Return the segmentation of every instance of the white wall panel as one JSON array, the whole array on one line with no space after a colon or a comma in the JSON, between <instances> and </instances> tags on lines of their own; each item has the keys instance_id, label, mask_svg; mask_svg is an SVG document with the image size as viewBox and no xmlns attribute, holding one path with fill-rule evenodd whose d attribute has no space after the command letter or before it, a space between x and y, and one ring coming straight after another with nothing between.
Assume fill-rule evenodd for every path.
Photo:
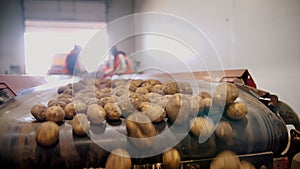
<instances>
[{"instance_id":1,"label":"white wall panel","mask_svg":"<svg viewBox=\"0 0 300 169\"><path fill-rule=\"evenodd\" d=\"M279 96L280 99L286 102L300 114L300 105L297 100L300 100L300 91L298 87L300 80L300 0L290 0L286 1L282 0L247 0L239 1L233 0L217 1L199 0L184 1L176 0L172 1L162 0L158 1L148 0L142 1L135 1L135 12L139 13L144 12L161 12L181 17L187 20L196 26L205 33L214 45L221 59L221 61L225 69L248 68L259 88L269 91ZM139 57L141 65L150 64L155 65L156 60L146 57ZM135 42L138 48L147 46L146 39L140 38ZM169 62L161 58L160 62Z\"/></svg>"}]
</instances>

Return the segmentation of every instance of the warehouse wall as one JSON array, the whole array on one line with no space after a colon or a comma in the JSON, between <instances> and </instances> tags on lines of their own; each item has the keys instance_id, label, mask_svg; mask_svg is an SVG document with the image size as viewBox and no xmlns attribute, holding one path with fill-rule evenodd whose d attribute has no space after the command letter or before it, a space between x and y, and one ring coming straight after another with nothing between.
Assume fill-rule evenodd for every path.
<instances>
[{"instance_id":1,"label":"warehouse wall","mask_svg":"<svg viewBox=\"0 0 300 169\"><path fill-rule=\"evenodd\" d=\"M24 27L24 20L22 7L21 0L11 0L7 1L0 1L0 22L1 20L0 29L0 74L9 73L25 73L25 67L24 44L24 33L23 35Z\"/></svg>"},{"instance_id":2,"label":"warehouse wall","mask_svg":"<svg viewBox=\"0 0 300 169\"><path fill-rule=\"evenodd\" d=\"M134 51L134 39L132 38L123 39L124 37L123 35L133 31L133 20L130 21L132 22L122 22L122 27L120 27L116 26L118 22L118 19L131 14L133 13L133 4L134 6L133 0L121 0L123 1L117 0L109 0L105 3L107 3L107 12L106 14L107 18L106 20L108 25L107 26L109 37L110 45L114 46L115 44L119 50L122 50L127 53L130 53Z\"/></svg>"},{"instance_id":3,"label":"warehouse wall","mask_svg":"<svg viewBox=\"0 0 300 169\"><path fill-rule=\"evenodd\" d=\"M286 102L300 114L300 105L297 100L300 100L300 91L297 86L300 82L300 1L296 0L283 1L281 0L267 0L263 1L257 0L249 0L243 1L227 0L221 1L213 0L209 1L201 0L182 1L178 0L169 1L165 0L156 1L150 0L135 1L135 12L162 12L183 18L198 27L209 39L215 47L220 57L220 61L225 69L248 68L259 88L266 90L278 95L280 99ZM141 67L154 65L158 62L170 63L169 57L150 58L138 56ZM137 39L137 48L147 48L149 44L149 38ZM168 71L179 71L176 67L168 67ZM189 58L189 56L182 56L182 59ZM193 70L197 68L192 67Z\"/></svg>"}]
</instances>

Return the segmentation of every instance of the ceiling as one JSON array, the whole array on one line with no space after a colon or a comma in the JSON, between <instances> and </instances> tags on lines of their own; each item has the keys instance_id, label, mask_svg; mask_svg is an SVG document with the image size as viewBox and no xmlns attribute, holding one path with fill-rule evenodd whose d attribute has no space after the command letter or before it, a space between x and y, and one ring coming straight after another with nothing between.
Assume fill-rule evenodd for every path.
<instances>
[{"instance_id":1,"label":"ceiling","mask_svg":"<svg viewBox=\"0 0 300 169\"><path fill-rule=\"evenodd\" d=\"M24 0L23 3L25 20L51 20L76 21L99 22L106 22L106 5L105 0Z\"/></svg>"}]
</instances>

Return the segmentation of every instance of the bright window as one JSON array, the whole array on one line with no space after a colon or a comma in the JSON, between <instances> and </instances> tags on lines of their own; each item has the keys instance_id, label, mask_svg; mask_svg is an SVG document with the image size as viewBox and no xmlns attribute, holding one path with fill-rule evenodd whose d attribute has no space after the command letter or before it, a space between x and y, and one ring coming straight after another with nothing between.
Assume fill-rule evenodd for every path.
<instances>
[{"instance_id":1,"label":"bright window","mask_svg":"<svg viewBox=\"0 0 300 169\"><path fill-rule=\"evenodd\" d=\"M63 64L64 60L64 56L73 48L75 44L80 45L82 48L94 34L105 26L105 23L99 22L72 22L50 21L36 21L30 20L25 22L25 32L24 36L25 42L26 73L30 75L46 75L50 69L52 64ZM106 38L101 45L107 46Z\"/></svg>"}]
</instances>

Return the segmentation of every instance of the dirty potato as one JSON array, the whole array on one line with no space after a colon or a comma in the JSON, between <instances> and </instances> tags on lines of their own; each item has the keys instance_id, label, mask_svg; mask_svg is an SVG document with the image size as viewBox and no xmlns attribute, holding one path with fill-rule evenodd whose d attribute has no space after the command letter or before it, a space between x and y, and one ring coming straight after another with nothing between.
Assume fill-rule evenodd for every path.
<instances>
[{"instance_id":1,"label":"dirty potato","mask_svg":"<svg viewBox=\"0 0 300 169\"><path fill-rule=\"evenodd\" d=\"M51 106L50 108L49 106L46 112L45 117L47 121L53 121L58 123L64 121L65 115L65 113L63 109L59 106Z\"/></svg>"},{"instance_id":2,"label":"dirty potato","mask_svg":"<svg viewBox=\"0 0 300 169\"><path fill-rule=\"evenodd\" d=\"M59 86L57 90L58 95L59 94L62 94L64 91L65 90L69 88L68 86Z\"/></svg>"},{"instance_id":3,"label":"dirty potato","mask_svg":"<svg viewBox=\"0 0 300 169\"><path fill-rule=\"evenodd\" d=\"M47 110L47 106L46 106L42 104L38 104L34 105L31 109L31 113L37 121L41 122L46 120L46 119L45 115Z\"/></svg>"},{"instance_id":4,"label":"dirty potato","mask_svg":"<svg viewBox=\"0 0 300 169\"><path fill-rule=\"evenodd\" d=\"M232 103L238 98L239 94L239 90L235 84L231 83L220 83L216 88L216 90L213 95L214 102L215 102L219 105L228 105Z\"/></svg>"},{"instance_id":5,"label":"dirty potato","mask_svg":"<svg viewBox=\"0 0 300 169\"><path fill-rule=\"evenodd\" d=\"M214 124L211 119L204 117L194 117L190 122L190 130L193 135L197 137L202 136L200 137L206 138L210 137L212 134L214 130Z\"/></svg>"},{"instance_id":6,"label":"dirty potato","mask_svg":"<svg viewBox=\"0 0 300 169\"><path fill-rule=\"evenodd\" d=\"M211 162L210 167L212 169L242 169L240 161L236 154L234 152L227 150L225 150L217 155L215 159Z\"/></svg>"},{"instance_id":7,"label":"dirty potato","mask_svg":"<svg viewBox=\"0 0 300 169\"><path fill-rule=\"evenodd\" d=\"M129 138L134 138L129 140L133 142L132 143L141 148L147 148L151 147L153 143L153 139L149 137L153 137L157 135L156 130L149 117L143 114L138 112L139 113L134 113L129 116L126 120L126 127ZM147 139L133 139L135 138L149 138Z\"/></svg>"},{"instance_id":8,"label":"dirty potato","mask_svg":"<svg viewBox=\"0 0 300 169\"><path fill-rule=\"evenodd\" d=\"M217 138L218 139L224 142L230 142L232 138L233 134L233 130L230 124L226 121L220 121L215 131L215 134Z\"/></svg>"},{"instance_id":9,"label":"dirty potato","mask_svg":"<svg viewBox=\"0 0 300 169\"><path fill-rule=\"evenodd\" d=\"M82 113L86 114L86 112L88 105L84 103L77 101L75 102L73 102L76 114L77 113Z\"/></svg>"},{"instance_id":10,"label":"dirty potato","mask_svg":"<svg viewBox=\"0 0 300 169\"><path fill-rule=\"evenodd\" d=\"M166 113L164 109L160 106L155 104L152 104L148 102L145 102L141 103L141 109L142 113L143 113L149 117L152 122L157 123L163 121L166 116Z\"/></svg>"},{"instance_id":11,"label":"dirty potato","mask_svg":"<svg viewBox=\"0 0 300 169\"><path fill-rule=\"evenodd\" d=\"M157 85L161 85L162 84L159 80L155 79L148 79L144 81L144 83L148 83L152 85L152 86Z\"/></svg>"},{"instance_id":12,"label":"dirty potato","mask_svg":"<svg viewBox=\"0 0 300 169\"><path fill-rule=\"evenodd\" d=\"M190 83L186 82L178 82L179 89L180 93L187 94L193 94L193 91L191 87Z\"/></svg>"},{"instance_id":13,"label":"dirty potato","mask_svg":"<svg viewBox=\"0 0 300 169\"><path fill-rule=\"evenodd\" d=\"M140 106L142 102L146 102L147 100L146 96L141 94L135 93L130 93L129 95L129 99L131 104L136 110L140 110Z\"/></svg>"},{"instance_id":14,"label":"dirty potato","mask_svg":"<svg viewBox=\"0 0 300 169\"><path fill-rule=\"evenodd\" d=\"M109 96L110 97L104 97L99 100L98 100L97 104L98 104L103 107L108 103L114 103L114 101L113 97Z\"/></svg>"},{"instance_id":15,"label":"dirty potato","mask_svg":"<svg viewBox=\"0 0 300 169\"><path fill-rule=\"evenodd\" d=\"M106 112L106 117L110 120L119 120L121 118L122 112L118 105L114 103L107 103L104 107L104 108Z\"/></svg>"},{"instance_id":16,"label":"dirty potato","mask_svg":"<svg viewBox=\"0 0 300 169\"><path fill-rule=\"evenodd\" d=\"M70 104L67 104L64 110L65 112L65 118L68 119L72 119L75 115L76 113L75 108L73 103L68 103Z\"/></svg>"},{"instance_id":17,"label":"dirty potato","mask_svg":"<svg viewBox=\"0 0 300 169\"><path fill-rule=\"evenodd\" d=\"M150 92L149 91L146 87L145 87L139 87L134 91L139 94L145 95Z\"/></svg>"},{"instance_id":18,"label":"dirty potato","mask_svg":"<svg viewBox=\"0 0 300 169\"><path fill-rule=\"evenodd\" d=\"M88 120L90 120L91 123L95 124L99 124L103 122L105 120L106 116L106 112L103 107L97 104L93 104L89 105L89 106L87 110L87 114Z\"/></svg>"},{"instance_id":19,"label":"dirty potato","mask_svg":"<svg viewBox=\"0 0 300 169\"><path fill-rule=\"evenodd\" d=\"M209 92L205 91L201 91L198 95L199 96L203 99L206 98L212 98L211 94Z\"/></svg>"},{"instance_id":20,"label":"dirty potato","mask_svg":"<svg viewBox=\"0 0 300 169\"><path fill-rule=\"evenodd\" d=\"M205 110L209 110L212 105L212 99L210 98L203 98L205 99L200 99L199 106L199 112L201 112Z\"/></svg>"},{"instance_id":21,"label":"dirty potato","mask_svg":"<svg viewBox=\"0 0 300 169\"><path fill-rule=\"evenodd\" d=\"M241 161L241 163L242 169L255 169L255 166L251 163L247 161Z\"/></svg>"},{"instance_id":22,"label":"dirty potato","mask_svg":"<svg viewBox=\"0 0 300 169\"><path fill-rule=\"evenodd\" d=\"M190 114L195 116L199 112L199 108L200 98L199 96L188 96L190 103Z\"/></svg>"},{"instance_id":23,"label":"dirty potato","mask_svg":"<svg viewBox=\"0 0 300 169\"><path fill-rule=\"evenodd\" d=\"M180 89L178 83L171 80L169 80L165 82L162 84L162 90L166 96L167 95L169 94L172 95L176 93L179 93L180 91Z\"/></svg>"},{"instance_id":24,"label":"dirty potato","mask_svg":"<svg viewBox=\"0 0 300 169\"><path fill-rule=\"evenodd\" d=\"M72 102L74 100L70 97L63 97L61 98L57 98L58 101L61 101L66 103L67 104Z\"/></svg>"},{"instance_id":25,"label":"dirty potato","mask_svg":"<svg viewBox=\"0 0 300 169\"><path fill-rule=\"evenodd\" d=\"M152 93L147 93L145 96L147 100L147 102L149 102L153 104L156 104L164 108L165 108L167 101L167 100L163 95L156 93L154 93L150 92Z\"/></svg>"},{"instance_id":26,"label":"dirty potato","mask_svg":"<svg viewBox=\"0 0 300 169\"><path fill-rule=\"evenodd\" d=\"M86 114L76 114L73 118L71 122L71 123L73 130L74 134L80 136L85 136L90 128L89 122Z\"/></svg>"},{"instance_id":27,"label":"dirty potato","mask_svg":"<svg viewBox=\"0 0 300 169\"><path fill-rule=\"evenodd\" d=\"M247 115L248 112L248 108L247 107L244 103L240 102L237 102L230 104L228 107L226 112L228 117L233 120L239 120L243 118Z\"/></svg>"},{"instance_id":28,"label":"dirty potato","mask_svg":"<svg viewBox=\"0 0 300 169\"><path fill-rule=\"evenodd\" d=\"M114 150L113 150L108 157L106 162L105 165L105 169L131 169L131 159L129 154L126 150L119 148Z\"/></svg>"},{"instance_id":29,"label":"dirty potato","mask_svg":"<svg viewBox=\"0 0 300 169\"><path fill-rule=\"evenodd\" d=\"M50 107L55 106L59 106L64 109L67 104L66 102L59 100L53 100L55 99L48 101L48 102L47 106Z\"/></svg>"},{"instance_id":30,"label":"dirty potato","mask_svg":"<svg viewBox=\"0 0 300 169\"><path fill-rule=\"evenodd\" d=\"M168 118L169 121L173 123L174 122L176 121L177 124L181 124L187 121L189 116L190 110L190 101L188 97L182 94L174 94L176 95L172 95L166 105L166 110Z\"/></svg>"},{"instance_id":31,"label":"dirty potato","mask_svg":"<svg viewBox=\"0 0 300 169\"><path fill-rule=\"evenodd\" d=\"M37 143L42 146L51 146L55 144L58 141L59 137L59 127L55 122L51 121L46 121L48 122L44 122L37 128L35 136Z\"/></svg>"},{"instance_id":32,"label":"dirty potato","mask_svg":"<svg viewBox=\"0 0 300 169\"><path fill-rule=\"evenodd\" d=\"M180 164L181 158L179 153L176 149L172 148L164 152L162 156L163 164L164 168L169 169L178 169L180 168Z\"/></svg>"},{"instance_id":33,"label":"dirty potato","mask_svg":"<svg viewBox=\"0 0 300 169\"><path fill-rule=\"evenodd\" d=\"M134 108L130 101L129 97L125 95L124 95L120 97L118 101L118 104L122 112L122 115L125 117L127 117L134 112L137 111L136 108Z\"/></svg>"}]
</instances>

